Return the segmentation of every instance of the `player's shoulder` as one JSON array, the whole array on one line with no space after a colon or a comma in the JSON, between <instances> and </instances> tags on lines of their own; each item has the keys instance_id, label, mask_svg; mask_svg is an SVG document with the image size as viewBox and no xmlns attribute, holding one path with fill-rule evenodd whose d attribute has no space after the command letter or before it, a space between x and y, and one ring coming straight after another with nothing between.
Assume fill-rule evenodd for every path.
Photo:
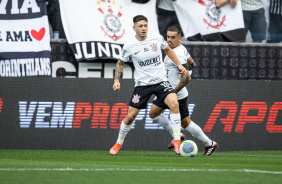
<instances>
[{"instance_id":1,"label":"player's shoulder","mask_svg":"<svg viewBox=\"0 0 282 184\"><path fill-rule=\"evenodd\" d=\"M186 48L186 47L181 44L180 43L179 49L180 49L184 52L188 52Z\"/></svg>"},{"instance_id":2,"label":"player's shoulder","mask_svg":"<svg viewBox=\"0 0 282 184\"><path fill-rule=\"evenodd\" d=\"M139 41L138 43L137 39L133 39L135 38L131 39L126 40L126 41L123 46L123 49L128 50L132 50L130 49L134 48L139 45Z\"/></svg>"},{"instance_id":3,"label":"player's shoulder","mask_svg":"<svg viewBox=\"0 0 282 184\"><path fill-rule=\"evenodd\" d=\"M187 60L190 56L190 55L188 51L185 46L184 46L180 44L181 45L177 47L178 50L177 51L182 54L186 57L187 57Z\"/></svg>"},{"instance_id":4,"label":"player's shoulder","mask_svg":"<svg viewBox=\"0 0 282 184\"><path fill-rule=\"evenodd\" d=\"M174 48L173 51L179 53L180 54L184 54L184 56L187 52L187 49L182 45L180 44L179 46Z\"/></svg>"},{"instance_id":5,"label":"player's shoulder","mask_svg":"<svg viewBox=\"0 0 282 184\"><path fill-rule=\"evenodd\" d=\"M153 32L149 34L148 35L147 39L149 40L158 39L162 40L163 38L163 36L156 32Z\"/></svg>"},{"instance_id":6,"label":"player's shoulder","mask_svg":"<svg viewBox=\"0 0 282 184\"><path fill-rule=\"evenodd\" d=\"M130 38L132 39L127 39L124 43L124 47L128 47L136 43L136 39Z\"/></svg>"}]
</instances>

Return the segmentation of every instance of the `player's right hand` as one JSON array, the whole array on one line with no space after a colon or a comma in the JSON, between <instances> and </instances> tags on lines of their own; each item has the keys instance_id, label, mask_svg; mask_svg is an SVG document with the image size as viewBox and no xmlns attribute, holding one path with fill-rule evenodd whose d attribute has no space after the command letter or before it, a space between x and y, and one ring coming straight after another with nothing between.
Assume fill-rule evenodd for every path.
<instances>
[{"instance_id":1,"label":"player's right hand","mask_svg":"<svg viewBox=\"0 0 282 184\"><path fill-rule=\"evenodd\" d=\"M120 89L120 82L117 80L115 80L113 86L113 90L115 91L119 91Z\"/></svg>"},{"instance_id":2,"label":"player's right hand","mask_svg":"<svg viewBox=\"0 0 282 184\"><path fill-rule=\"evenodd\" d=\"M178 67L178 68L180 72L177 73L184 74L186 75L187 74L187 70L180 64Z\"/></svg>"}]
</instances>

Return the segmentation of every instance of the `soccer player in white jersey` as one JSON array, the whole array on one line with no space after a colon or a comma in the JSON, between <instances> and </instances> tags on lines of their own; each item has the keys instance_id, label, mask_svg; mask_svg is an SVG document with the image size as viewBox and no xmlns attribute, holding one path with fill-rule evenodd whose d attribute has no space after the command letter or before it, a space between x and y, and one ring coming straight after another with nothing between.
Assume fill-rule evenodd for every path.
<instances>
[{"instance_id":1,"label":"soccer player in white jersey","mask_svg":"<svg viewBox=\"0 0 282 184\"><path fill-rule=\"evenodd\" d=\"M205 147L205 151L204 155L209 156L213 153L218 146L218 144L207 137L199 126L192 121L189 116L189 111L187 106L188 92L187 88L185 87L191 79L189 75L183 73L182 75L177 73L177 66L171 60L169 56L166 56L164 62L167 73L168 80L172 86L173 86L178 98L180 114L181 114L181 126L186 130L193 136L198 140L204 143ZM184 46L180 44L181 38L181 30L178 26L173 26L168 28L167 35L167 40L168 44L173 50L177 56L180 62L183 66L192 70L195 65L193 60ZM169 120L162 112L169 107L165 104L157 97L153 102L149 115L153 119L153 123L157 123L172 134L173 129ZM168 147L169 149L173 148L174 144L171 144L175 141L173 139L172 142Z\"/></svg>"},{"instance_id":2,"label":"soccer player in white jersey","mask_svg":"<svg viewBox=\"0 0 282 184\"><path fill-rule=\"evenodd\" d=\"M177 101L177 96L172 87L167 80L164 64L162 61L162 56L161 49L174 61L178 69L176 72L185 74L188 73L185 68L180 63L174 52L167 44L161 35L157 34L153 34L147 35L148 27L148 21L146 17L142 15L138 15L133 18L134 27L133 28L136 33L135 37L124 45L121 58L117 62L113 87L114 91L120 91L120 84L119 80L123 69L124 62L126 62L131 58L132 61L136 70L135 84L135 88L129 104L128 114L123 120L121 124L117 141L115 145L110 150L110 154L117 155L123 144L124 139L131 128L132 122L134 121L140 110L147 107L147 102L153 93L154 94L171 109L170 119L172 124L174 139L173 143L175 152L179 155L179 149L181 142L180 138L181 134L181 123L178 100Z\"/></svg>"}]
</instances>

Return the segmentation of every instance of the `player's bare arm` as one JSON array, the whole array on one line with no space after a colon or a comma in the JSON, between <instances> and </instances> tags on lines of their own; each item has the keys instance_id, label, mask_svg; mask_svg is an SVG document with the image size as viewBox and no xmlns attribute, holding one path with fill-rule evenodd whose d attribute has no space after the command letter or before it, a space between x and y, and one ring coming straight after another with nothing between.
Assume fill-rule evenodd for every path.
<instances>
[{"instance_id":1,"label":"player's bare arm","mask_svg":"<svg viewBox=\"0 0 282 184\"><path fill-rule=\"evenodd\" d=\"M189 70L193 70L193 69L196 65L193 59L191 57L187 59L187 63L189 67Z\"/></svg>"},{"instance_id":2,"label":"player's bare arm","mask_svg":"<svg viewBox=\"0 0 282 184\"><path fill-rule=\"evenodd\" d=\"M181 73L186 74L187 72L187 70L182 66L173 50L172 50L168 45L166 49L164 49L164 51L169 58L177 65L180 72L179 73L183 74Z\"/></svg>"},{"instance_id":3,"label":"player's bare arm","mask_svg":"<svg viewBox=\"0 0 282 184\"><path fill-rule=\"evenodd\" d=\"M237 4L237 0L215 0L215 4L217 8L219 8L227 4L228 3L230 3L231 7L234 8L235 8L235 7Z\"/></svg>"},{"instance_id":4,"label":"player's bare arm","mask_svg":"<svg viewBox=\"0 0 282 184\"><path fill-rule=\"evenodd\" d=\"M181 89L185 87L191 79L191 77L188 71L186 74L180 74L182 75L180 81L177 86L176 86L174 90L175 90L176 93L178 93ZM187 69L187 65L185 63L184 67L185 66L185 64Z\"/></svg>"},{"instance_id":5,"label":"player's bare arm","mask_svg":"<svg viewBox=\"0 0 282 184\"><path fill-rule=\"evenodd\" d=\"M115 71L115 75L113 87L114 91L119 91L120 89L120 84L119 80L121 76L123 71L124 63L123 61L119 59L117 62Z\"/></svg>"}]
</instances>

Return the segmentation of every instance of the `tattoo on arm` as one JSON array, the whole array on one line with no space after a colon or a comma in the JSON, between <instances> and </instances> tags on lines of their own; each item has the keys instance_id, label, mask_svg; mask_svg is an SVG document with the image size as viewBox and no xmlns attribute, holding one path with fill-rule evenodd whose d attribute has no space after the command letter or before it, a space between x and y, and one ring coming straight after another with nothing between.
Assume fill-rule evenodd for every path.
<instances>
[{"instance_id":1,"label":"tattoo on arm","mask_svg":"<svg viewBox=\"0 0 282 184\"><path fill-rule=\"evenodd\" d=\"M187 62L189 66L189 70L192 70L196 65L192 58L190 57L187 61Z\"/></svg>"},{"instance_id":2,"label":"tattoo on arm","mask_svg":"<svg viewBox=\"0 0 282 184\"><path fill-rule=\"evenodd\" d=\"M115 74L115 79L120 79L121 76L123 71L124 62L123 61L119 59L116 65Z\"/></svg>"},{"instance_id":3,"label":"tattoo on arm","mask_svg":"<svg viewBox=\"0 0 282 184\"><path fill-rule=\"evenodd\" d=\"M191 79L190 75L189 74L189 73L185 74L182 74L181 78L179 83L174 90L175 90L176 93L178 93L182 88L186 86ZM187 70L188 65L187 67L187 64L183 64L183 65Z\"/></svg>"},{"instance_id":4,"label":"tattoo on arm","mask_svg":"<svg viewBox=\"0 0 282 184\"><path fill-rule=\"evenodd\" d=\"M181 79L178 85L176 86L175 91L177 93L184 87L186 86L191 79L190 75L188 74L187 74L183 76L182 74Z\"/></svg>"}]
</instances>

